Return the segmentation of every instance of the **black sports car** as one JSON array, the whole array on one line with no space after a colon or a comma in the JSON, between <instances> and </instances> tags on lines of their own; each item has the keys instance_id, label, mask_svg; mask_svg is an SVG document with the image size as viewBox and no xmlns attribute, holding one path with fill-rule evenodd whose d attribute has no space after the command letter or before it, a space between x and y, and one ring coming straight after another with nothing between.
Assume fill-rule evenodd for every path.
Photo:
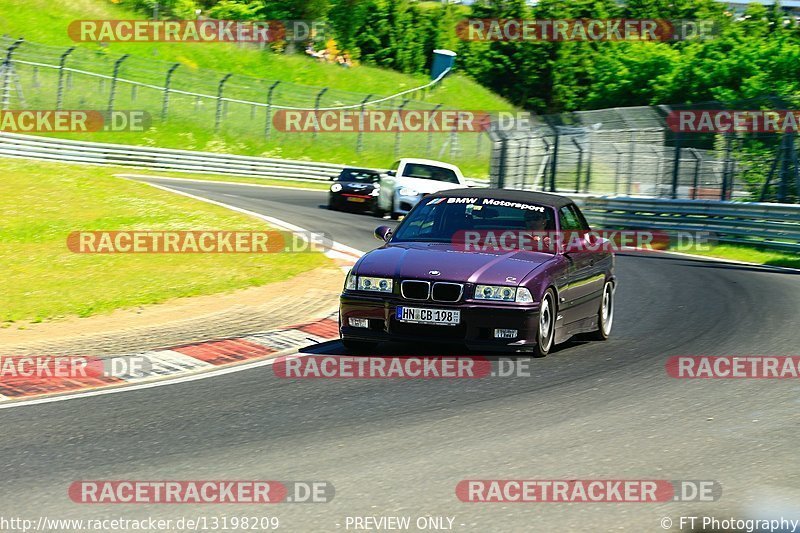
<instances>
[{"instance_id":1,"label":"black sports car","mask_svg":"<svg viewBox=\"0 0 800 533\"><path fill-rule=\"evenodd\" d=\"M328 208L334 210L344 210L371 211L375 209L380 189L380 173L375 170L356 168L344 168L338 177L332 178L334 182L330 187Z\"/></svg>"}]
</instances>

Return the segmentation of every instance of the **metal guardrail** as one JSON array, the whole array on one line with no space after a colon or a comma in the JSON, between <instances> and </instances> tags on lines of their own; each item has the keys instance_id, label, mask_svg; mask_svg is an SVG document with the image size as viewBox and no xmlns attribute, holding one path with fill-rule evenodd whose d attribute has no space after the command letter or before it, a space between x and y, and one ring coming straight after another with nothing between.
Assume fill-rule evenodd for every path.
<instances>
[{"instance_id":1,"label":"metal guardrail","mask_svg":"<svg viewBox=\"0 0 800 533\"><path fill-rule=\"evenodd\" d=\"M720 242L727 243L756 245L800 253L800 204L746 203L699 200L677 200L624 197L596 197L587 195L579 200L583 210L593 225L607 229L615 228L713 232ZM59 162L121 166L166 171L266 178L280 180L325 181L341 172L345 165L253 157L217 153L88 142L0 132L0 156L38 159ZM472 186L484 186L488 183L468 180Z\"/></svg>"},{"instance_id":2,"label":"metal guardrail","mask_svg":"<svg viewBox=\"0 0 800 533\"><path fill-rule=\"evenodd\" d=\"M88 142L0 132L0 156L30 158L60 162L125 166L165 171L255 177L283 180L326 181L332 176L338 175L345 165L243 156L229 154L102 143Z\"/></svg>"},{"instance_id":3,"label":"metal guardrail","mask_svg":"<svg viewBox=\"0 0 800 533\"><path fill-rule=\"evenodd\" d=\"M71 163L125 166L175 172L224 175L282 180L305 181L328 181L330 177L337 176L344 167L357 166L284 159L266 158L209 152L78 141L4 132L0 131L0 157L20 157ZM468 186L486 187L488 182L467 178ZM387 169L371 169L381 171Z\"/></svg>"},{"instance_id":4,"label":"metal guardrail","mask_svg":"<svg viewBox=\"0 0 800 533\"><path fill-rule=\"evenodd\" d=\"M747 203L693 200L646 199L622 197L589 197L582 200L583 211L593 224L601 228L650 229L668 231L703 231L713 233L717 240L722 243L754 245L800 253L800 204Z\"/></svg>"}]
</instances>

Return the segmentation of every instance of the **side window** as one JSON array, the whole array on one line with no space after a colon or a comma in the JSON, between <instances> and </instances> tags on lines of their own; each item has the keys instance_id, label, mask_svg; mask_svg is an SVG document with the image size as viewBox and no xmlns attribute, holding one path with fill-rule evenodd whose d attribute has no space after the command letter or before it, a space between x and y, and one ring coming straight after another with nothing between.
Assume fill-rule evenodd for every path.
<instances>
[{"instance_id":1,"label":"side window","mask_svg":"<svg viewBox=\"0 0 800 533\"><path fill-rule=\"evenodd\" d=\"M559 209L559 213L560 229L563 231L576 231L581 229L581 225L579 220L571 209L568 208L571 206L565 206Z\"/></svg>"},{"instance_id":2,"label":"side window","mask_svg":"<svg viewBox=\"0 0 800 533\"><path fill-rule=\"evenodd\" d=\"M575 219L578 223L578 229L586 231L590 229L588 224L585 218L578 208L574 204L570 204L572 205L567 206L568 210L572 213Z\"/></svg>"}]
</instances>

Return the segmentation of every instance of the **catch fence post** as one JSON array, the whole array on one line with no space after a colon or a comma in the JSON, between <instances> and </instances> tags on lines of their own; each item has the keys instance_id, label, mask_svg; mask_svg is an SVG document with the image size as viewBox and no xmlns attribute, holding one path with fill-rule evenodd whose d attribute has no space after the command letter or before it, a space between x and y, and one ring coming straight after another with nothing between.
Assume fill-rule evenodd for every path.
<instances>
[{"instance_id":1,"label":"catch fence post","mask_svg":"<svg viewBox=\"0 0 800 533\"><path fill-rule=\"evenodd\" d=\"M57 87L57 91L56 110L61 110L63 102L64 79L64 75L65 63L68 57L77 47L73 46L68 49L60 56L59 61L58 83Z\"/></svg>"},{"instance_id":2,"label":"catch fence post","mask_svg":"<svg viewBox=\"0 0 800 533\"><path fill-rule=\"evenodd\" d=\"M166 119L168 112L169 98L170 88L172 76L175 71L180 65L180 63L174 63L168 70L166 75L164 91L161 114L162 121Z\"/></svg>"},{"instance_id":3,"label":"catch fence post","mask_svg":"<svg viewBox=\"0 0 800 533\"><path fill-rule=\"evenodd\" d=\"M113 71L109 97L108 108L108 112L110 115L113 111L116 91L116 86L120 68L123 61L129 57L129 54L125 54L119 58L115 62Z\"/></svg>"},{"instance_id":4,"label":"catch fence post","mask_svg":"<svg viewBox=\"0 0 800 533\"><path fill-rule=\"evenodd\" d=\"M215 122L214 131L218 132L220 128L222 120L222 109L224 85L232 75L230 72L221 79L218 85L216 108L215 118Z\"/></svg>"},{"instance_id":5,"label":"catch fence post","mask_svg":"<svg viewBox=\"0 0 800 533\"><path fill-rule=\"evenodd\" d=\"M360 154L363 150L363 138L364 120L365 106L372 96L372 94L369 94L361 101L359 111L359 116L357 138L356 153Z\"/></svg>"},{"instance_id":6,"label":"catch fence post","mask_svg":"<svg viewBox=\"0 0 800 533\"><path fill-rule=\"evenodd\" d=\"M273 95L274 91L281 81L276 81L272 83L268 91L266 111L265 138L269 138L271 134L272 110L272 103Z\"/></svg>"}]
</instances>

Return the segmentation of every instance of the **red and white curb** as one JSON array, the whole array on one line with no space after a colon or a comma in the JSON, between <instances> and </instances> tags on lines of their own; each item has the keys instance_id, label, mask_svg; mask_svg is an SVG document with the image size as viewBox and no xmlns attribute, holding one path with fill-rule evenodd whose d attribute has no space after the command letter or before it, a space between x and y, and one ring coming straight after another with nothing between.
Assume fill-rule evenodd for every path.
<instances>
[{"instance_id":1,"label":"red and white curb","mask_svg":"<svg viewBox=\"0 0 800 533\"><path fill-rule=\"evenodd\" d=\"M219 375L217 370L255 362L265 362L283 354L294 353L301 348L338 339L338 319L335 313L325 318L289 327L239 337L182 345L160 350L145 351L134 355L148 361L150 365L147 374L143 376L129 375L117 375L110 377L55 378L51 377L0 377L0 408L16 405L19 401L37 398L58 399L62 394L110 389L126 390L134 385L157 384L166 384L197 374Z\"/></svg>"}]
</instances>

